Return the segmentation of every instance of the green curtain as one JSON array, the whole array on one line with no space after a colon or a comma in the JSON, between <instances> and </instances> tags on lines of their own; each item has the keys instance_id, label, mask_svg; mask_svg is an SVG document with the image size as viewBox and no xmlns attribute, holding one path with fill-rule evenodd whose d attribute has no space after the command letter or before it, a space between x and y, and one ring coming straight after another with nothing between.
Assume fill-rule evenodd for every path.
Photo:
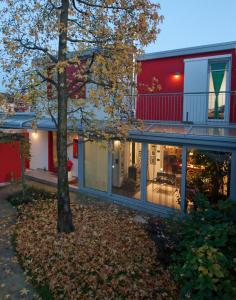
<instances>
[{"instance_id":1,"label":"green curtain","mask_svg":"<svg viewBox=\"0 0 236 300\"><path fill-rule=\"evenodd\" d=\"M214 119L218 119L219 117L219 110L218 99L220 90L223 80L226 68L226 62L221 62L223 63L216 62L218 63L211 63L211 69L213 81L214 91L216 96L214 106Z\"/></svg>"}]
</instances>

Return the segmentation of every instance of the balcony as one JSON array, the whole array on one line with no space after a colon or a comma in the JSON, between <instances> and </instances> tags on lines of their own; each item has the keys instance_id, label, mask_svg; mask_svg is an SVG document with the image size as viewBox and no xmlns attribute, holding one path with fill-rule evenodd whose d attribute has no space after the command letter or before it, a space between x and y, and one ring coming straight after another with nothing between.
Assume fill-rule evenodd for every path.
<instances>
[{"instance_id":1,"label":"balcony","mask_svg":"<svg viewBox=\"0 0 236 300\"><path fill-rule=\"evenodd\" d=\"M171 93L149 94L140 94L137 96L136 109L136 117L143 120L158 121L181 122L190 122L198 124L216 123L220 125L221 124L236 123L236 91L232 91L230 92L220 92L217 96L214 92L202 93Z\"/></svg>"}]
</instances>

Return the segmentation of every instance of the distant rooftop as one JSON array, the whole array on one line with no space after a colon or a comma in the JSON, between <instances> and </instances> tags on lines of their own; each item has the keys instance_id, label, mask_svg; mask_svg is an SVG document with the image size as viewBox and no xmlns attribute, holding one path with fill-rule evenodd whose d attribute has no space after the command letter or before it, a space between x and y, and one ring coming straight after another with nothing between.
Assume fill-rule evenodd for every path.
<instances>
[{"instance_id":1,"label":"distant rooftop","mask_svg":"<svg viewBox=\"0 0 236 300\"><path fill-rule=\"evenodd\" d=\"M141 55L138 59L140 61L150 60L159 58L172 57L186 55L197 54L210 52L227 50L234 49L236 48L236 41L230 41L232 42L228 42L213 44L198 46L185 48L170 50L158 52L154 52Z\"/></svg>"}]
</instances>

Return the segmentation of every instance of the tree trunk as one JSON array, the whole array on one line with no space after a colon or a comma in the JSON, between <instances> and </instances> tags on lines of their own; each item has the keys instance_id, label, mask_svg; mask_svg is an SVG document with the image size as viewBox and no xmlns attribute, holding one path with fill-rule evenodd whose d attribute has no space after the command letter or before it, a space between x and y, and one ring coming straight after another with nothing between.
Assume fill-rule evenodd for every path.
<instances>
[{"instance_id":1,"label":"tree trunk","mask_svg":"<svg viewBox=\"0 0 236 300\"><path fill-rule=\"evenodd\" d=\"M63 72L58 72L58 118L57 145L58 167L58 210L58 217L57 226L58 232L63 232L68 233L74 231L74 228L72 220L72 215L70 205L70 201L68 180L67 159L67 109L68 95L66 85L67 87L67 78L66 69L64 68ZM62 0L62 7L60 17L60 29L59 38L58 59L59 63L65 61L66 61L67 45L67 33L69 0Z\"/></svg>"}]
</instances>

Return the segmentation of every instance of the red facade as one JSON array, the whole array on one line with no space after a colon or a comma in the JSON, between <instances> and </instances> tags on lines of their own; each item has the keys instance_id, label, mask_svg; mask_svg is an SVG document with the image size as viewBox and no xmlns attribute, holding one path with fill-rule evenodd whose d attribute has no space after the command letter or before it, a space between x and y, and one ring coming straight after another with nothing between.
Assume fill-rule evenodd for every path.
<instances>
[{"instance_id":1,"label":"red facade","mask_svg":"<svg viewBox=\"0 0 236 300\"><path fill-rule=\"evenodd\" d=\"M20 150L20 146L19 142L13 142L11 143L0 143L0 155L1 159L0 178L0 183L3 183L19 179L21 176L21 171Z\"/></svg>"},{"instance_id":2,"label":"red facade","mask_svg":"<svg viewBox=\"0 0 236 300\"><path fill-rule=\"evenodd\" d=\"M137 118L148 120L153 120L182 121L183 103L183 98L181 95L184 91L184 60L194 58L228 54L232 54L231 77L231 91L236 91L236 49L228 50L195 54L153 59L141 61L141 71L137 78L139 96L141 94L159 94L161 98L158 105L154 98L142 96L138 97L136 110ZM230 111L230 122L236 122L236 96L234 96L234 100L231 96ZM155 90L151 92L146 88L152 86L153 78L158 78L158 83L162 86L160 91ZM174 100L174 109L166 109L170 107L168 101L173 101L173 98L164 96L164 94L179 93ZM157 105L161 107L154 107Z\"/></svg>"},{"instance_id":3,"label":"red facade","mask_svg":"<svg viewBox=\"0 0 236 300\"><path fill-rule=\"evenodd\" d=\"M1 159L0 166L0 183L4 183L20 179L21 175L21 169L20 148L20 142L16 141L8 143L0 143L0 161ZM25 159L25 166L24 164L25 169L29 168L30 167L30 163L29 159ZM23 133L26 139L30 138L28 133Z\"/></svg>"}]
</instances>

